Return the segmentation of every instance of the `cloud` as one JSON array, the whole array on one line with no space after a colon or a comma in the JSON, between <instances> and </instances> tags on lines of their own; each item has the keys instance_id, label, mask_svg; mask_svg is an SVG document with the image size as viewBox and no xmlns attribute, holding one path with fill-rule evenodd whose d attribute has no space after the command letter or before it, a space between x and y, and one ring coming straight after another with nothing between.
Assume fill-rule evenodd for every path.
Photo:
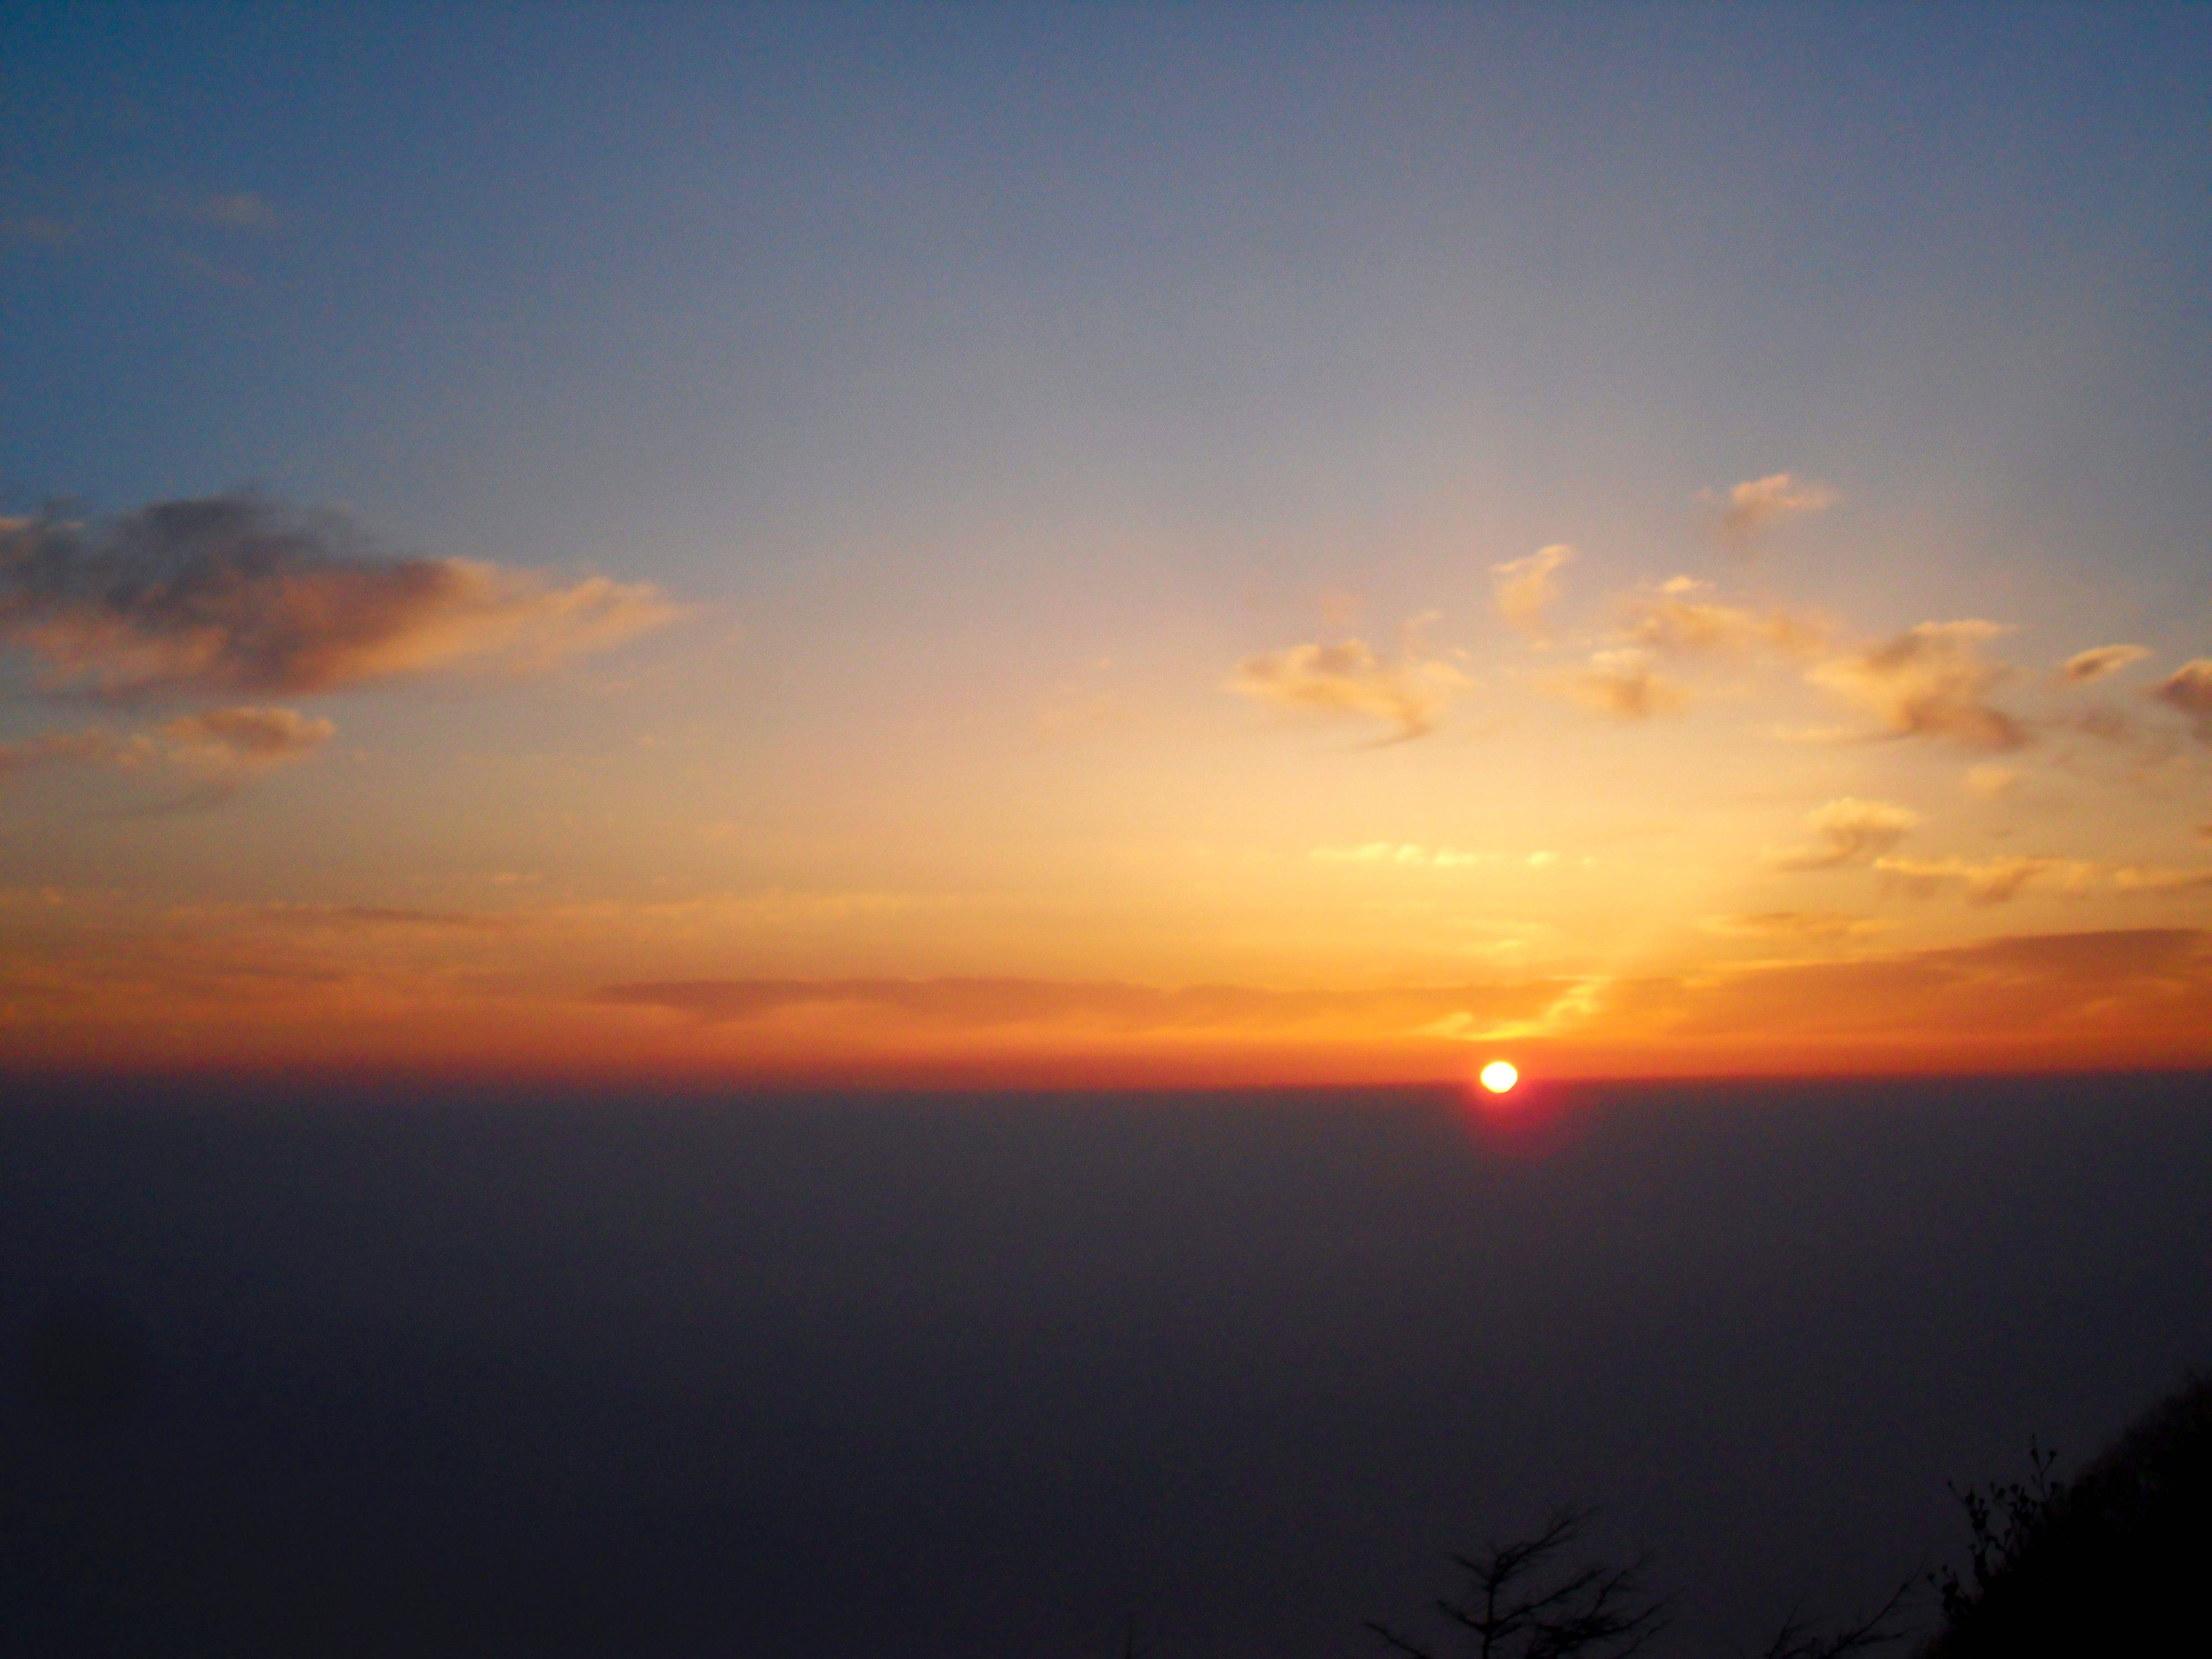
<instances>
[{"instance_id":1,"label":"cloud","mask_svg":"<svg viewBox=\"0 0 2212 1659\"><path fill-rule=\"evenodd\" d=\"M158 734L185 754L204 757L224 765L260 768L300 759L330 741L336 728L327 719L308 717L289 708L240 707L210 711L173 720L158 728Z\"/></svg>"},{"instance_id":2,"label":"cloud","mask_svg":"<svg viewBox=\"0 0 2212 1659\"><path fill-rule=\"evenodd\" d=\"M935 979L710 980L617 984L596 994L601 1003L654 1008L714 1024L755 1021L811 1012L861 1012L878 1020L889 1016L918 1026L964 1030L1042 1026L1161 1035L1335 1026L1376 1035L1410 1035L1455 1018L1496 1021L1542 1018L1562 995L1562 981L1542 981L1371 990L1287 990L1229 985L1164 988L1131 983L977 978Z\"/></svg>"},{"instance_id":3,"label":"cloud","mask_svg":"<svg viewBox=\"0 0 2212 1659\"><path fill-rule=\"evenodd\" d=\"M1879 931L1887 925L1875 919L1829 912L1776 911L1754 914L1709 916L1699 922L1701 930L1721 937L1767 939L1825 939L1859 936Z\"/></svg>"},{"instance_id":4,"label":"cloud","mask_svg":"<svg viewBox=\"0 0 2212 1659\"><path fill-rule=\"evenodd\" d=\"M187 204L184 210L186 216L200 223L228 229L268 231L277 228L281 217L271 204L255 193L241 191L209 195Z\"/></svg>"},{"instance_id":5,"label":"cloud","mask_svg":"<svg viewBox=\"0 0 2212 1659\"><path fill-rule=\"evenodd\" d=\"M1546 611L1559 594L1554 574L1575 557L1574 548L1565 544L1545 546L1527 557L1492 566L1494 599L1500 614L1509 624L1530 636L1542 635Z\"/></svg>"},{"instance_id":6,"label":"cloud","mask_svg":"<svg viewBox=\"0 0 2212 1659\"><path fill-rule=\"evenodd\" d=\"M81 690L110 698L260 693L306 695L475 663L526 672L619 645L678 614L655 586L592 577L563 586L537 573L467 560L382 557L341 517L303 514L249 495L159 502L95 526L49 518L0 521L0 641L29 652L46 665L49 688Z\"/></svg>"},{"instance_id":7,"label":"cloud","mask_svg":"<svg viewBox=\"0 0 2212 1659\"><path fill-rule=\"evenodd\" d=\"M1365 716L1383 720L1397 728L1394 740L1401 741L1428 734L1452 696L1468 684L1463 675L1443 662L1418 660L1410 649L1398 663L1384 663L1363 640L1352 639L1334 643L1305 643L1249 656L1238 664L1227 689L1253 700L1285 708Z\"/></svg>"},{"instance_id":8,"label":"cloud","mask_svg":"<svg viewBox=\"0 0 2212 1659\"><path fill-rule=\"evenodd\" d=\"M128 739L106 731L95 729L78 732L40 733L27 738L0 743L0 777L56 764L75 763L130 767L143 764L155 751L146 738Z\"/></svg>"},{"instance_id":9,"label":"cloud","mask_svg":"<svg viewBox=\"0 0 2212 1659\"><path fill-rule=\"evenodd\" d=\"M1721 507L1720 527L1723 538L1741 547L1763 531L1791 519L1820 512L1836 504L1840 497L1832 487L1816 480L1798 478L1785 471L1735 483L1723 495L1711 489L1700 491L1698 500Z\"/></svg>"},{"instance_id":10,"label":"cloud","mask_svg":"<svg viewBox=\"0 0 2212 1659\"><path fill-rule=\"evenodd\" d=\"M2150 695L2190 718L2197 738L2212 743L2212 658L2198 658L2187 662L2152 690Z\"/></svg>"},{"instance_id":11,"label":"cloud","mask_svg":"<svg viewBox=\"0 0 2212 1659\"><path fill-rule=\"evenodd\" d=\"M212 710L173 720L148 731L122 734L102 728L45 733L0 745L0 776L55 765L80 764L137 770L155 766L176 768L193 775L203 788L226 793L248 775L308 757L336 734L332 723L286 708L240 707Z\"/></svg>"},{"instance_id":12,"label":"cloud","mask_svg":"<svg viewBox=\"0 0 2212 1659\"><path fill-rule=\"evenodd\" d=\"M1972 793L1984 799L1995 799L2009 793L2018 782L2021 775L2016 769L1992 763L1983 763L1970 768L1965 775L1965 786Z\"/></svg>"},{"instance_id":13,"label":"cloud","mask_svg":"<svg viewBox=\"0 0 2212 1659\"><path fill-rule=\"evenodd\" d=\"M2112 887L2123 893L2154 895L2212 888L2212 867L2183 868L2122 866L2109 872Z\"/></svg>"},{"instance_id":14,"label":"cloud","mask_svg":"<svg viewBox=\"0 0 2212 1659\"><path fill-rule=\"evenodd\" d=\"M75 240L81 228L75 223L39 216L0 218L0 238L48 247L61 247Z\"/></svg>"},{"instance_id":15,"label":"cloud","mask_svg":"<svg viewBox=\"0 0 2212 1659\"><path fill-rule=\"evenodd\" d=\"M1689 701L1686 689L1656 672L1645 654L1635 651L1609 650L1595 653L1583 669L1556 678L1552 684L1561 695L1607 716L1623 720L1639 720L1680 710Z\"/></svg>"},{"instance_id":16,"label":"cloud","mask_svg":"<svg viewBox=\"0 0 2212 1659\"><path fill-rule=\"evenodd\" d=\"M1819 838L1816 845L1767 852L1767 863L1779 871L1803 872L1869 862L1887 851L1923 820L1915 811L1893 803L1845 797L1827 803L1808 815L1803 824Z\"/></svg>"},{"instance_id":17,"label":"cloud","mask_svg":"<svg viewBox=\"0 0 2212 1659\"><path fill-rule=\"evenodd\" d=\"M2017 719L1988 702L1987 692L2015 677L2011 666L1984 659L1980 646L2007 630L1997 623L1976 619L1923 623L1861 651L1819 663L1808 672L1807 679L1870 711L1893 737L1931 737L1983 749L2009 751L2027 742L2027 732Z\"/></svg>"},{"instance_id":18,"label":"cloud","mask_svg":"<svg viewBox=\"0 0 2212 1659\"><path fill-rule=\"evenodd\" d=\"M1678 575L1653 590L1644 590L1624 598L1619 637L1631 644L1680 655L1701 655L1808 657L1816 654L1827 644L1828 629L1823 623L1778 610L1762 611L1722 604L1699 596L1708 591L1707 585Z\"/></svg>"},{"instance_id":19,"label":"cloud","mask_svg":"<svg viewBox=\"0 0 2212 1659\"><path fill-rule=\"evenodd\" d=\"M1443 848L1431 848L1418 844L1376 842L1347 848L1313 848L1309 856L1316 862L1374 866L1415 867L1440 869L1460 868L1500 863L1499 854Z\"/></svg>"},{"instance_id":20,"label":"cloud","mask_svg":"<svg viewBox=\"0 0 2212 1659\"><path fill-rule=\"evenodd\" d=\"M1892 1065L1921 1057L1950 1066L1973 1061L2013 1065L2060 1055L2100 1065L2151 1054L2200 1060L2212 1049L2212 934L2188 927L2001 937L1960 946L1714 970L1692 978L1622 982L1613 991L1612 1014L1679 1044L1707 1042L1741 1053L1740 1043L1768 1044L1795 1066L1808 1053L1865 1063L1873 1051L1887 1048Z\"/></svg>"},{"instance_id":21,"label":"cloud","mask_svg":"<svg viewBox=\"0 0 2212 1659\"><path fill-rule=\"evenodd\" d=\"M2095 647L2075 653L2061 665L2056 675L2060 684L2069 686L2085 685L2100 680L2154 654L2148 647L2133 644L2118 644Z\"/></svg>"},{"instance_id":22,"label":"cloud","mask_svg":"<svg viewBox=\"0 0 2212 1659\"><path fill-rule=\"evenodd\" d=\"M1961 886L1969 902L1985 906L2009 902L2027 886L2047 878L2058 878L2069 890L2080 890L2094 883L2098 874L2095 866L2069 859L2027 855L2008 855L1978 861L1956 857L1931 860L1886 857L1875 860L1875 869L1924 894L1952 883Z\"/></svg>"}]
</instances>

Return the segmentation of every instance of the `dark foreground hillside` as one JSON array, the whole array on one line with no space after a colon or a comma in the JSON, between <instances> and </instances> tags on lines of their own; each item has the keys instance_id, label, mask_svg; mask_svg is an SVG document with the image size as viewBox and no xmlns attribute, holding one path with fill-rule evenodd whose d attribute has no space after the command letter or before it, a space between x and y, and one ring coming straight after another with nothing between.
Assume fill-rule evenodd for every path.
<instances>
[{"instance_id":1,"label":"dark foreground hillside","mask_svg":"<svg viewBox=\"0 0 2212 1659\"><path fill-rule=\"evenodd\" d=\"M2154 1407L2070 1483L2008 1486L1969 1498L1978 1534L1974 1567L1949 1593L1944 1628L1923 1649L1927 1659L1985 1659L2039 1652L2147 1654L2190 1650L2203 1640L2203 1571L2212 1554L2212 1380L2198 1378Z\"/></svg>"},{"instance_id":2,"label":"dark foreground hillside","mask_svg":"<svg viewBox=\"0 0 2212 1659\"><path fill-rule=\"evenodd\" d=\"M1456 1094L1358 1091L1238 1096L738 1097L242 1091L234 1086L0 1085L0 1655L33 1659L591 1659L867 1655L868 1659L1097 1659L1137 1640L1156 1659L1346 1659L1378 1651L1369 1619L1423 1639L1450 1551L1518 1534L1562 1502L1595 1507L1588 1552L1624 1560L1652 1546L1656 1588L1682 1589L1646 1659L1757 1654L1793 1606L1815 1621L1858 1618L1959 1547L1959 1510L1942 1482L2008 1471L2033 1431L2081 1461L2212 1348L2212 1076L1536 1088L1506 1121L1471 1114Z\"/></svg>"}]
</instances>

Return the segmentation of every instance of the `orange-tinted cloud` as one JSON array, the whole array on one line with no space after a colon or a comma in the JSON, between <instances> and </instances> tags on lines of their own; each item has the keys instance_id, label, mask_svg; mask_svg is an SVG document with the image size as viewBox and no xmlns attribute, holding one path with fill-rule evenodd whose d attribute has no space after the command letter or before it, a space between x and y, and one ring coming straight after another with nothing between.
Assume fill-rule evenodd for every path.
<instances>
[{"instance_id":1,"label":"orange-tinted cloud","mask_svg":"<svg viewBox=\"0 0 2212 1659\"><path fill-rule=\"evenodd\" d=\"M1824 622L1777 609L1762 611L1723 604L1705 596L1707 586L1680 575L1652 589L1642 590L1622 599L1620 636L1628 643L1677 654L1745 656L1762 653L1794 658L1814 655L1826 646L1829 631Z\"/></svg>"},{"instance_id":2,"label":"orange-tinted cloud","mask_svg":"<svg viewBox=\"0 0 2212 1659\"><path fill-rule=\"evenodd\" d=\"M1717 915L1705 918L1698 924L1703 931L1722 937L1758 939L1833 939L1857 936L1881 931L1884 924L1873 918L1828 912L1775 911L1753 914Z\"/></svg>"},{"instance_id":3,"label":"orange-tinted cloud","mask_svg":"<svg viewBox=\"0 0 2212 1659\"><path fill-rule=\"evenodd\" d=\"M2151 695L2190 718L2197 738L2212 743L2212 658L2199 658L2186 663L2156 687Z\"/></svg>"},{"instance_id":4,"label":"orange-tinted cloud","mask_svg":"<svg viewBox=\"0 0 2212 1659\"><path fill-rule=\"evenodd\" d=\"M1834 489L1817 480L1800 479L1786 471L1736 483L1724 495L1710 489L1700 492L1699 500L1721 507L1719 526L1723 538L1738 546L1745 545L1756 535L1789 520L1825 511L1840 499Z\"/></svg>"},{"instance_id":5,"label":"orange-tinted cloud","mask_svg":"<svg viewBox=\"0 0 2212 1659\"><path fill-rule=\"evenodd\" d=\"M2029 735L2021 721L1990 702L1988 693L2016 676L2008 665L1989 661L1980 653L1981 645L2005 631L2002 625L1979 619L1923 623L1863 650L1818 664L1808 672L1808 679L1871 712L1892 736L1938 738L1976 748L2004 750L2022 747Z\"/></svg>"},{"instance_id":6,"label":"orange-tinted cloud","mask_svg":"<svg viewBox=\"0 0 2212 1659\"><path fill-rule=\"evenodd\" d=\"M1415 660L1411 653L1395 664L1380 659L1364 641L1354 639L1334 643L1306 643L1247 656L1227 683L1230 690L1255 701L1288 709L1369 717L1394 726L1398 741L1419 737L1433 730L1437 718L1455 692L1467 685L1465 678L1444 663Z\"/></svg>"},{"instance_id":7,"label":"orange-tinted cloud","mask_svg":"<svg viewBox=\"0 0 2212 1659\"><path fill-rule=\"evenodd\" d=\"M2108 677L2136 663L2145 660L2153 654L2148 647L2133 644L2117 644L2089 648L2069 657L2057 670L2057 678L2062 684L2071 686L2087 684Z\"/></svg>"},{"instance_id":8,"label":"orange-tinted cloud","mask_svg":"<svg viewBox=\"0 0 2212 1659\"><path fill-rule=\"evenodd\" d=\"M1686 688L1657 672L1647 656L1638 651L1609 650L1595 653L1582 668L1557 677L1551 684L1559 693L1590 709L1614 719L1632 721L1679 711L1689 701Z\"/></svg>"},{"instance_id":9,"label":"orange-tinted cloud","mask_svg":"<svg viewBox=\"0 0 2212 1659\"><path fill-rule=\"evenodd\" d=\"M599 993L604 1002L657 1008L712 1023L745 1021L798 1009L842 1009L944 1027L974 1029L1022 1025L1079 1026L1129 1031L1200 1031L1352 1025L1378 1036L1403 1035L1455 1017L1510 1020L1539 1014L1558 999L1562 986L1552 981L1363 991L1269 989L1232 985L1166 988L1118 982L1080 982L1017 979L710 980L617 985Z\"/></svg>"},{"instance_id":10,"label":"orange-tinted cloud","mask_svg":"<svg viewBox=\"0 0 2212 1659\"><path fill-rule=\"evenodd\" d=\"M1766 862L1782 871L1803 872L1869 862L1893 847L1923 820L1917 811L1893 803L1845 797L1830 802L1809 813L1803 823L1818 839L1813 845L1769 851Z\"/></svg>"},{"instance_id":11,"label":"orange-tinted cloud","mask_svg":"<svg viewBox=\"0 0 2212 1659\"><path fill-rule=\"evenodd\" d=\"M1960 888L1970 902L1984 905L2008 902L2029 884L2051 880L2077 891L2094 884L2099 873L2094 866L2081 860L2038 855L2003 855L1978 860L1954 856L1938 860L1886 857L1875 860L1875 869L1915 890L1927 894L1950 884Z\"/></svg>"},{"instance_id":12,"label":"orange-tinted cloud","mask_svg":"<svg viewBox=\"0 0 2212 1659\"><path fill-rule=\"evenodd\" d=\"M145 732L119 733L102 728L47 733L0 744L0 775L58 764L92 764L133 770L161 764L187 769L204 782L231 785L246 775L307 757L328 742L336 732L332 723L286 708L241 707L213 710L175 719Z\"/></svg>"},{"instance_id":13,"label":"orange-tinted cloud","mask_svg":"<svg viewBox=\"0 0 2212 1659\"><path fill-rule=\"evenodd\" d=\"M294 513L252 495L232 495L157 503L94 526L50 518L0 521L0 641L29 652L47 665L49 685L112 697L222 696L243 691L301 696L473 662L528 670L619 645L676 615L657 587L594 577L563 586L531 572L460 559L383 558L343 520Z\"/></svg>"},{"instance_id":14,"label":"orange-tinted cloud","mask_svg":"<svg viewBox=\"0 0 2212 1659\"><path fill-rule=\"evenodd\" d=\"M1502 617L1511 626L1531 635L1540 635L1545 629L1546 612L1559 596L1555 574L1576 556L1572 546L1553 544L1521 559L1492 565L1493 598Z\"/></svg>"}]
</instances>

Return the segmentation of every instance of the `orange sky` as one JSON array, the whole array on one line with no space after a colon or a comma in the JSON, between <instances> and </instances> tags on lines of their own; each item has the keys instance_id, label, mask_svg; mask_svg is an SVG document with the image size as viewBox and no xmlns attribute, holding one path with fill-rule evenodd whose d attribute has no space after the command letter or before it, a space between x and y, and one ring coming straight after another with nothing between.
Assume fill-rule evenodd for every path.
<instances>
[{"instance_id":1,"label":"orange sky","mask_svg":"<svg viewBox=\"0 0 2212 1659\"><path fill-rule=\"evenodd\" d=\"M43 29L10 66L25 88L0 212L0 1066L339 1069L687 1079L1254 1081L1461 1078L1501 1054L1536 1076L2212 1063L2212 325L2199 30L2070 22L1890 19L1920 55L1855 49L1862 25L1817 10L1725 32L1654 10L1632 51L1500 10L1350 9L1180 17L938 11L783 33L750 15L677 11L638 31L579 15L574 57L529 16L410 19L424 46L364 58L328 17L216 38L164 13ZM456 97L434 41L449 28L495 33Z\"/></svg>"}]
</instances>

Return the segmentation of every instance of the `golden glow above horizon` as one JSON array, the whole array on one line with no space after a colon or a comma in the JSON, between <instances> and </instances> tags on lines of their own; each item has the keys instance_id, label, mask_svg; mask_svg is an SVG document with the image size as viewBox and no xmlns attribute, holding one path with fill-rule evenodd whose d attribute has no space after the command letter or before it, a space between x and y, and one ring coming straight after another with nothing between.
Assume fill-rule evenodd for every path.
<instances>
[{"instance_id":1,"label":"golden glow above horizon","mask_svg":"<svg viewBox=\"0 0 2212 1659\"><path fill-rule=\"evenodd\" d=\"M1716 96L1705 25L1625 65L1592 34L1464 8L1223 23L1279 56L1059 14L962 39L951 81L832 27L720 60L717 16L554 28L479 86L520 127L361 79L362 143L341 168L292 163L293 52L222 63L289 113L264 126L90 9L45 29L29 167L0 193L0 284L31 283L0 393L12 497L0 499L0 1066L386 1067L754 1079L1209 1084L1416 1081L1461 1097L1504 1054L1539 1097L1581 1076L2212 1064L2212 617L2204 577L2208 283L2181 281L2212 138L2154 26L2067 21L2065 52L1993 58L1934 174L1906 143L1956 45L1936 26L1920 82L1886 52L1813 58L1785 27ZM106 53L169 114L174 152L69 116L113 102ZM377 71L446 85L436 53L406 52ZM625 82L659 51L684 74ZM557 157L588 143L592 189Z\"/></svg>"}]
</instances>

